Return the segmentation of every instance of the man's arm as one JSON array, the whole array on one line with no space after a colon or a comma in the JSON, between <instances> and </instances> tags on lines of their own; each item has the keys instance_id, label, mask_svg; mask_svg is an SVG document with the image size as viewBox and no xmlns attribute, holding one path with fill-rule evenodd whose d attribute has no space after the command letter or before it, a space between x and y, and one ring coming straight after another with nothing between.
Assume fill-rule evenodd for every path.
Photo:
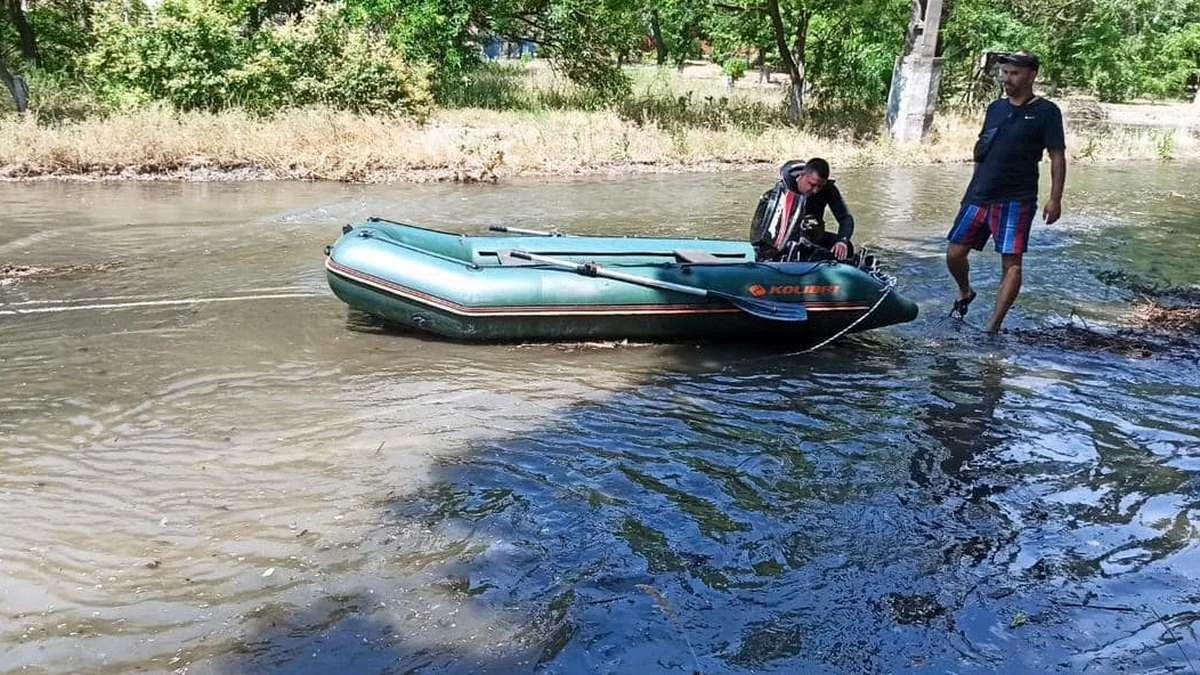
<instances>
[{"instance_id":1,"label":"man's arm","mask_svg":"<svg viewBox=\"0 0 1200 675\"><path fill-rule=\"evenodd\" d=\"M826 189L828 190L828 205L831 211L838 223L838 239L842 241L849 242L853 235L855 223L854 218L847 207L841 194L836 185L828 185Z\"/></svg>"},{"instance_id":2,"label":"man's arm","mask_svg":"<svg viewBox=\"0 0 1200 675\"><path fill-rule=\"evenodd\" d=\"M1064 127L1060 109L1055 105L1049 104L1049 114L1044 117L1045 120L1042 133L1042 142L1050 159L1052 184L1050 197L1044 208L1043 216L1046 223L1051 224L1058 220L1061 214L1061 203L1064 187L1066 170L1065 139Z\"/></svg>"},{"instance_id":3,"label":"man's arm","mask_svg":"<svg viewBox=\"0 0 1200 675\"><path fill-rule=\"evenodd\" d=\"M1058 220L1061 214L1061 202L1064 188L1066 169L1066 162L1065 149L1048 150L1051 166L1051 191L1049 199L1044 208L1043 216L1046 224L1051 224Z\"/></svg>"},{"instance_id":4,"label":"man's arm","mask_svg":"<svg viewBox=\"0 0 1200 675\"><path fill-rule=\"evenodd\" d=\"M839 225L837 239L831 250L837 260L845 260L849 254L849 242L854 230L854 220L835 184L826 186L828 205Z\"/></svg>"}]
</instances>

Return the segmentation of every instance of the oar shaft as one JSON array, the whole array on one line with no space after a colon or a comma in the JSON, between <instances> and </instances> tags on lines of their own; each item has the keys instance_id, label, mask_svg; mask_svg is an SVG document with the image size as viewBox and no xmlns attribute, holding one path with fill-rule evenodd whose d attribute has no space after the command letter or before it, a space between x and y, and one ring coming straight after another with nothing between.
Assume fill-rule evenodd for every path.
<instances>
[{"instance_id":1,"label":"oar shaft","mask_svg":"<svg viewBox=\"0 0 1200 675\"><path fill-rule=\"evenodd\" d=\"M537 236L546 236L551 237L562 236L560 233L530 229L498 225L490 225L489 230L497 232L517 234Z\"/></svg>"},{"instance_id":2,"label":"oar shaft","mask_svg":"<svg viewBox=\"0 0 1200 675\"><path fill-rule=\"evenodd\" d=\"M645 285L692 295L700 297L708 297L709 292L703 289L645 277L626 274L606 269L595 270L598 276L626 282Z\"/></svg>"},{"instance_id":3,"label":"oar shaft","mask_svg":"<svg viewBox=\"0 0 1200 675\"><path fill-rule=\"evenodd\" d=\"M512 250L510 256L566 269L585 276L607 278L643 286L728 302L746 314L762 319L773 321L799 322L807 320L807 312L802 303L777 303L711 290L635 275L612 271L592 263L581 264L570 261L517 250Z\"/></svg>"},{"instance_id":4,"label":"oar shaft","mask_svg":"<svg viewBox=\"0 0 1200 675\"><path fill-rule=\"evenodd\" d=\"M700 297L708 297L709 293L704 289L640 276L621 273L593 265L582 264L560 259L522 251L512 251L512 256L572 270L582 274L607 278L645 286L678 292Z\"/></svg>"}]
</instances>

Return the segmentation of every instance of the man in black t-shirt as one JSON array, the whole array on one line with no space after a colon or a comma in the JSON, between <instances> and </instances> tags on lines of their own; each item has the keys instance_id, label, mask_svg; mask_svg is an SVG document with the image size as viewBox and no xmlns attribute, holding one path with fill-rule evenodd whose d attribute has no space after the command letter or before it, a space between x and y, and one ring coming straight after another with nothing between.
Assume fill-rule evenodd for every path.
<instances>
[{"instance_id":1,"label":"man in black t-shirt","mask_svg":"<svg viewBox=\"0 0 1200 675\"><path fill-rule=\"evenodd\" d=\"M1064 135L1061 112L1054 103L1033 94L1033 85L1039 66L1038 57L1020 51L1000 58L1006 97L989 104L981 133L974 149L975 169L954 225L948 234L947 265L958 286L958 297L951 312L961 317L977 294L970 286L968 255L971 249L982 250L989 236L993 238L996 251L1001 254L1003 274L994 313L987 327L988 333L998 332L1009 309L1019 294L1022 280L1022 255L1027 250L1029 234L1037 207L1038 165L1045 150L1051 161L1051 193L1042 213L1047 225L1059 219L1066 168Z\"/></svg>"}]
</instances>

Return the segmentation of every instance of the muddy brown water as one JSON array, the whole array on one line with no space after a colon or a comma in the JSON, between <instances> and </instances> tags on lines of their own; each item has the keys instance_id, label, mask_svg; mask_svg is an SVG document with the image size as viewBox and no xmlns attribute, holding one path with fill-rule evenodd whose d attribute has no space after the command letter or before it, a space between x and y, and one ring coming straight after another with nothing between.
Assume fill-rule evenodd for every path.
<instances>
[{"instance_id":1,"label":"muddy brown water","mask_svg":"<svg viewBox=\"0 0 1200 675\"><path fill-rule=\"evenodd\" d=\"M844 171L840 181L860 221L857 241L875 246L924 313L917 322L845 340L800 358L752 345L461 345L396 332L349 311L327 291L320 256L343 224L377 214L470 232L493 222L591 233L742 237L766 174L690 175L518 182L499 185L161 184L0 184L0 263L70 271L0 284L0 671L67 672L733 672L1047 672L1183 672L1200 664L1200 378L1194 356L1173 352L1138 358L981 334L943 320L950 292L941 259L944 234L967 176L963 167ZM1115 321L1133 294L1098 281L1096 271L1120 269L1177 285L1200 283L1200 189L1194 165L1072 168L1063 222L1035 228L1025 290L1009 326L1034 331L1072 313L1098 323ZM970 318L983 322L996 284L997 257L989 252L975 259L980 296Z\"/></svg>"}]
</instances>

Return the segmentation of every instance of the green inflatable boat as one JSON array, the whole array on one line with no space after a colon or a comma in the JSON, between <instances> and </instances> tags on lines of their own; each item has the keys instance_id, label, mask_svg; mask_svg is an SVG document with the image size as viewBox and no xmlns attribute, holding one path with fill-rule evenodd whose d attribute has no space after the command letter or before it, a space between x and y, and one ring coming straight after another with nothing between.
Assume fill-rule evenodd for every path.
<instances>
[{"instance_id":1,"label":"green inflatable boat","mask_svg":"<svg viewBox=\"0 0 1200 675\"><path fill-rule=\"evenodd\" d=\"M570 236L509 229L526 234L515 236L473 236L445 232L374 218L362 224L344 227L342 236L327 250L325 265L331 290L348 305L391 322L452 339L472 341L572 341L605 338L647 340L710 339L782 339L808 343L845 332L865 330L914 320L919 308L896 292L894 280L874 269L830 262L758 263L749 243L721 240Z\"/></svg>"}]
</instances>

